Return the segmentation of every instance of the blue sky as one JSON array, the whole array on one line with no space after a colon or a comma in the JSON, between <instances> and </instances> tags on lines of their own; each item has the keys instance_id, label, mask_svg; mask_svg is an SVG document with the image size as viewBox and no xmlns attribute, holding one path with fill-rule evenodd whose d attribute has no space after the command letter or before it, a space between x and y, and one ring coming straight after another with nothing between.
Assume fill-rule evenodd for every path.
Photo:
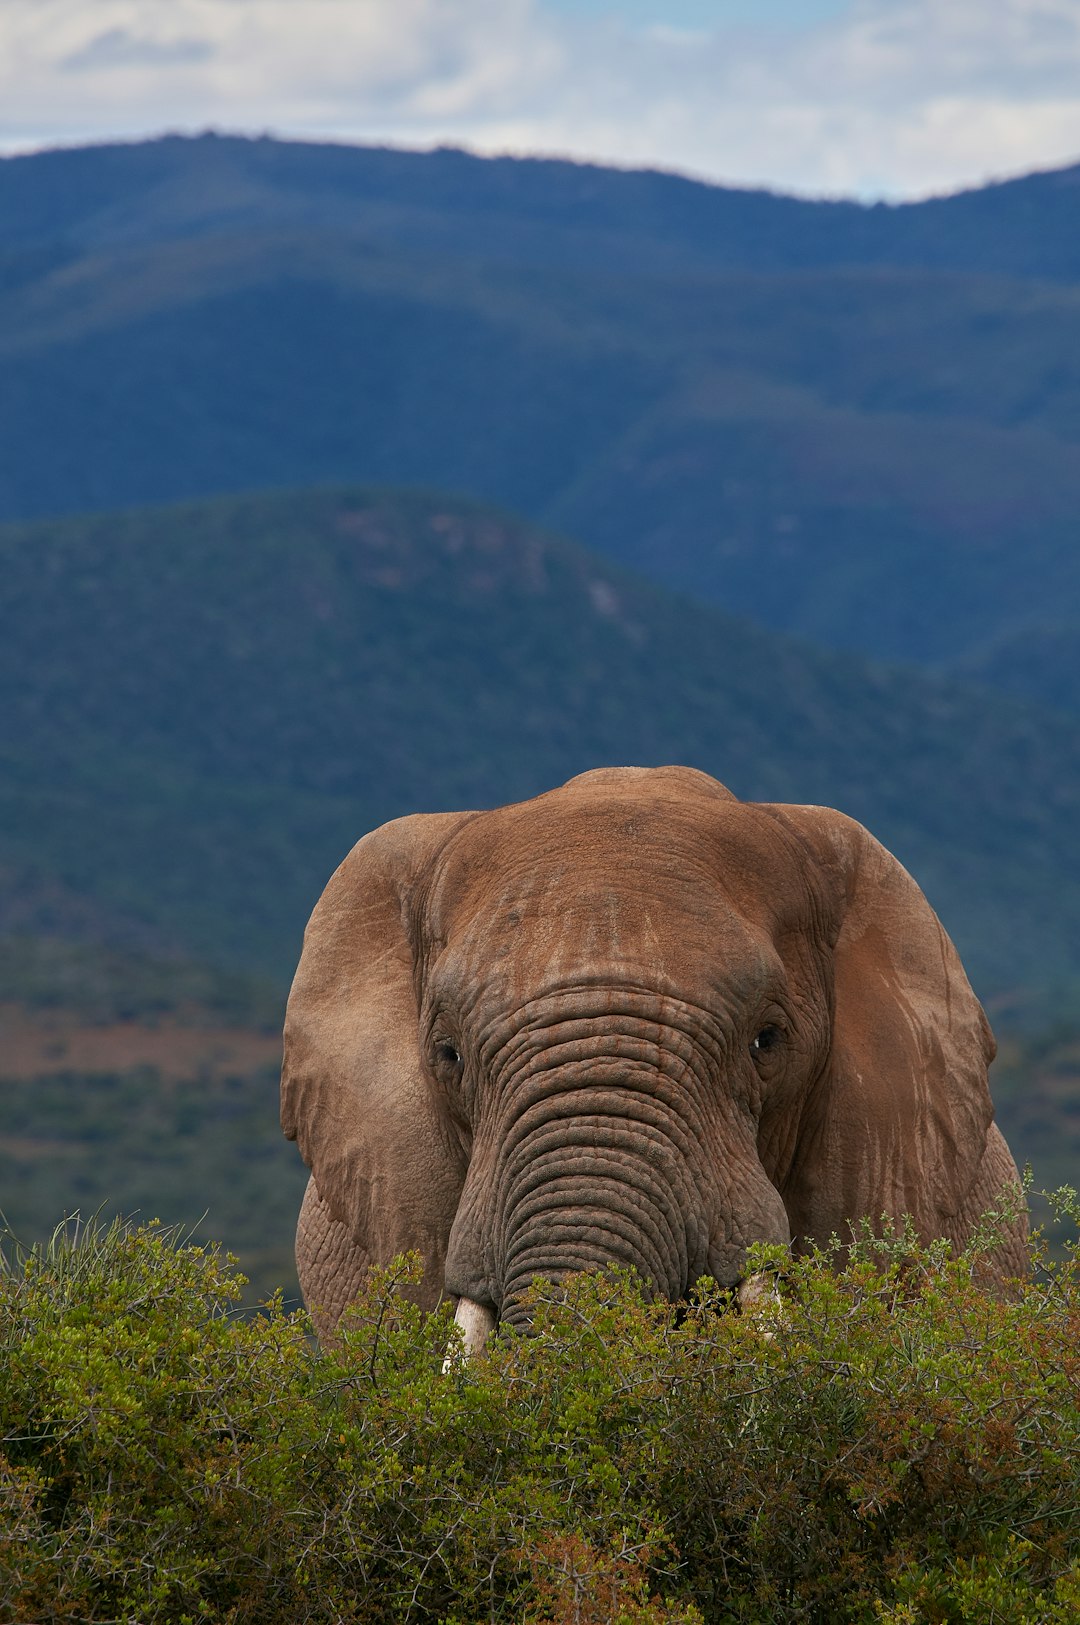
<instances>
[{"instance_id":1,"label":"blue sky","mask_svg":"<svg viewBox=\"0 0 1080 1625\"><path fill-rule=\"evenodd\" d=\"M0 0L0 152L203 128L427 147L452 142L482 153L539 153L674 170L725 183L766 186L813 196L914 197L1080 160L1080 0L666 0L349 0Z\"/></svg>"}]
</instances>

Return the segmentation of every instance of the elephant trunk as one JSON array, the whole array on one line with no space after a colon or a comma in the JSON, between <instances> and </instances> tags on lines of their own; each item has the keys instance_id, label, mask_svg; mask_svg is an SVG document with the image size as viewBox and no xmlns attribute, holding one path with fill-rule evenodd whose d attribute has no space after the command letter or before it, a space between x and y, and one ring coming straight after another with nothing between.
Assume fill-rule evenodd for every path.
<instances>
[{"instance_id":1,"label":"elephant trunk","mask_svg":"<svg viewBox=\"0 0 1080 1625\"><path fill-rule=\"evenodd\" d=\"M787 1214L758 1159L754 1135L737 1114L727 1111L713 1077L718 1050L697 1044L689 1015L669 1024L650 1011L649 1018L564 1015L551 1026L532 1024L495 1058L492 1082L497 1103L477 1129L470 1168L453 1228L446 1263L446 1289L516 1326L526 1326L530 1314L523 1297L536 1276L556 1282L575 1272L621 1266L637 1274L652 1295L679 1302L703 1274L734 1288L744 1276L746 1247L752 1240L788 1240Z\"/></svg>"},{"instance_id":2,"label":"elephant trunk","mask_svg":"<svg viewBox=\"0 0 1080 1625\"><path fill-rule=\"evenodd\" d=\"M698 1091L652 1064L610 1055L553 1066L513 1079L514 1116L490 1136L491 1154L478 1146L448 1258L448 1290L493 1306L510 1324L525 1325L529 1315L521 1298L536 1276L556 1282L575 1272L619 1265L636 1272L651 1291L672 1301L682 1298L693 1281L709 1270L708 1184L702 1152L704 1133L695 1108Z\"/></svg>"},{"instance_id":3,"label":"elephant trunk","mask_svg":"<svg viewBox=\"0 0 1080 1625\"><path fill-rule=\"evenodd\" d=\"M683 1213L671 1189L672 1175L663 1178L663 1154L656 1157L661 1167L635 1154L615 1155L609 1147L583 1146L577 1156L539 1155L517 1182L507 1220L502 1268L502 1315L510 1324L524 1324L528 1317L522 1298L536 1276L556 1283L574 1272L620 1266L635 1272L651 1292L674 1302L683 1296L692 1280L707 1269L707 1231L696 1203Z\"/></svg>"}]
</instances>

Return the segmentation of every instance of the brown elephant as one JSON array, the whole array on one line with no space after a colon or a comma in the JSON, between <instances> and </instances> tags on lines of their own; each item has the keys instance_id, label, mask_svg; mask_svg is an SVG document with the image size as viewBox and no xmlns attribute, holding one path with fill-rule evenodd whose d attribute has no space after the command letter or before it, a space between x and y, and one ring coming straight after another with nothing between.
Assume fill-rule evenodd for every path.
<instances>
[{"instance_id":1,"label":"brown elephant","mask_svg":"<svg viewBox=\"0 0 1080 1625\"><path fill-rule=\"evenodd\" d=\"M703 1274L732 1287L743 1279L747 1247L758 1239L802 1246L848 1233L852 1220L912 1217L920 1235L962 1243L985 1210L1018 1178L993 1117L986 1076L995 1041L951 943L914 880L858 823L828 808L744 803L703 772L670 767L597 769L533 800L485 812L420 815L398 819L361 839L330 881L311 919L287 1010L281 1120L312 1170L296 1233L300 1283L322 1334L331 1331L370 1266L417 1248L426 1260L422 1302L453 1294L484 1330L498 1316L520 1323L519 1295L531 1280L617 1262L635 1268L657 1294L677 1302ZM1024 1270L1026 1226L1015 1220L994 1260L1002 1277Z\"/></svg>"}]
</instances>

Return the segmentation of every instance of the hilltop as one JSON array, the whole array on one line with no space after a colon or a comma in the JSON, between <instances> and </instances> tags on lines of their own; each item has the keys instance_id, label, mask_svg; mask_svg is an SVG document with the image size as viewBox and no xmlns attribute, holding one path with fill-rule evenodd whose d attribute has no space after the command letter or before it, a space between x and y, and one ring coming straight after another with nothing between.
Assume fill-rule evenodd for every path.
<instances>
[{"instance_id":1,"label":"hilltop","mask_svg":"<svg viewBox=\"0 0 1080 1625\"><path fill-rule=\"evenodd\" d=\"M446 495L349 488L228 498L175 507L0 528L3 812L0 862L7 879L0 933L51 934L177 953L285 977L297 957L302 926L329 872L364 830L408 810L491 805L532 795L596 763L681 761L707 769L747 798L833 803L866 822L917 873L985 991L1046 986L1080 973L1080 880L1075 860L1080 794L1080 742L1054 716L937 678L826 653L666 592L509 515Z\"/></svg>"},{"instance_id":2,"label":"hilltop","mask_svg":"<svg viewBox=\"0 0 1080 1625\"><path fill-rule=\"evenodd\" d=\"M1080 466L1080 236L1075 228L1080 166L921 204L868 208L711 187L672 176L575 164L202 137L21 157L0 162L0 435L0 516L15 518L170 501L252 488L361 480L451 489L516 510L580 539L659 582L767 625L879 658L912 660L1067 709L1077 710Z\"/></svg>"},{"instance_id":3,"label":"hilltop","mask_svg":"<svg viewBox=\"0 0 1080 1625\"><path fill-rule=\"evenodd\" d=\"M290 218L304 224L341 225L343 212L361 208L382 235L403 245L519 264L645 272L674 268L774 270L883 265L986 272L1074 282L1080 280L1080 246L1075 229L1080 163L920 202L895 204L800 199L761 189L710 184L663 171L606 167L582 161L524 157L480 157L446 145L428 153L383 147L207 134L19 154L0 162L0 202L10 254L21 244L65 241L84 247L197 235L225 225L249 228Z\"/></svg>"}]
</instances>

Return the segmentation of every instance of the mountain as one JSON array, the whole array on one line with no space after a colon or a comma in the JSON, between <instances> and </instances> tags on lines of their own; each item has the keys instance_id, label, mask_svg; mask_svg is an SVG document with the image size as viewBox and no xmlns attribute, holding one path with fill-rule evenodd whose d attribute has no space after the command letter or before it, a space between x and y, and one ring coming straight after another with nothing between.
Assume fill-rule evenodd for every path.
<instances>
[{"instance_id":1,"label":"mountain","mask_svg":"<svg viewBox=\"0 0 1080 1625\"><path fill-rule=\"evenodd\" d=\"M1051 607L1047 606L1045 624L1029 625L1001 638L958 665L958 674L987 687L1061 710L1064 727L1075 727L1075 715L1080 697L1080 619L1055 619ZM1068 603L1061 607L1067 613L1072 606Z\"/></svg>"},{"instance_id":2,"label":"mountain","mask_svg":"<svg viewBox=\"0 0 1080 1625\"><path fill-rule=\"evenodd\" d=\"M7 247L62 241L87 248L283 223L341 227L343 213L375 220L378 236L424 255L439 250L527 266L640 271L741 268L763 270L886 265L1080 281L1080 240L1075 229L1080 166L1039 173L946 197L899 205L803 200L754 189L710 185L668 173L537 158L481 158L446 146L429 153L210 134L16 156L0 166L0 205Z\"/></svg>"},{"instance_id":3,"label":"mountain","mask_svg":"<svg viewBox=\"0 0 1080 1625\"><path fill-rule=\"evenodd\" d=\"M1019 660L1025 693L1068 710L1080 709L1073 659L1036 654L1080 596L1080 229L1080 167L902 207L815 203L588 165L203 137L35 155L0 161L0 517L17 518L178 500L231 491L361 480L454 489L571 534L658 582L780 630L883 659L913 661L1009 687Z\"/></svg>"},{"instance_id":4,"label":"mountain","mask_svg":"<svg viewBox=\"0 0 1080 1625\"><path fill-rule=\"evenodd\" d=\"M744 797L834 804L866 822L917 874L955 937L982 993L1056 986L1080 974L1080 742L1052 715L935 677L826 653L676 596L514 518L448 495L353 488L234 497L176 507L0 527L0 623L0 935L62 938L233 965L284 979L297 959L304 921L330 871L364 830L405 811L488 805L532 795L591 765L683 761L711 771Z\"/></svg>"}]
</instances>

